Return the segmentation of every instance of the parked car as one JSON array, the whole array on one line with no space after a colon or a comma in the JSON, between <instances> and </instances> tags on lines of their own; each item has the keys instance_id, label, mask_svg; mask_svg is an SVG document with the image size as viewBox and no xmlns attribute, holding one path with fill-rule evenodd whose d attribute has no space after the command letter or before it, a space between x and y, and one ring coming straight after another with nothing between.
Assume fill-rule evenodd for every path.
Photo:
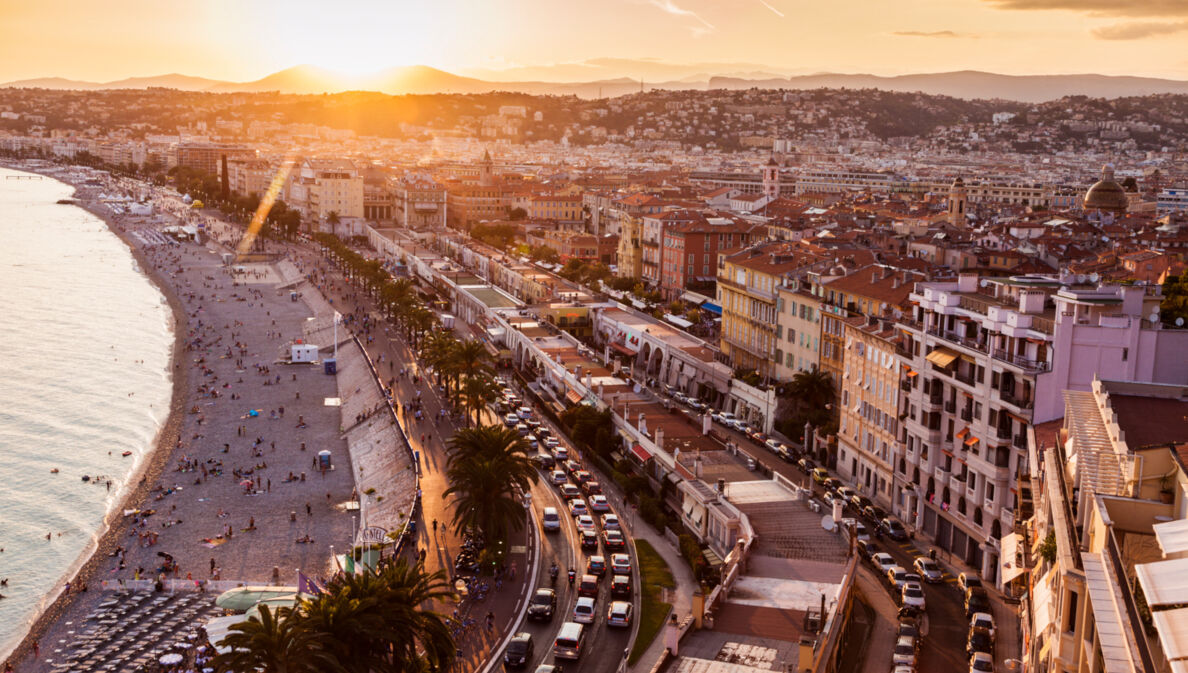
<instances>
[{"instance_id":1,"label":"parked car","mask_svg":"<svg viewBox=\"0 0 1188 673\"><path fill-rule=\"evenodd\" d=\"M848 503L853 496L856 495L856 491L852 488L848 486L842 486L835 489L835 494Z\"/></svg>"},{"instance_id":2,"label":"parked car","mask_svg":"<svg viewBox=\"0 0 1188 673\"><path fill-rule=\"evenodd\" d=\"M966 655L971 657L975 652L981 652L993 657L993 640L989 632L984 629L972 629L967 639L966 650Z\"/></svg>"},{"instance_id":3,"label":"parked car","mask_svg":"<svg viewBox=\"0 0 1188 673\"><path fill-rule=\"evenodd\" d=\"M867 496L855 493L848 498L848 504L853 508L855 512L862 512L867 506L873 506L873 504Z\"/></svg>"},{"instance_id":4,"label":"parked car","mask_svg":"<svg viewBox=\"0 0 1188 673\"><path fill-rule=\"evenodd\" d=\"M611 583L611 595L615 597L624 597L629 598L632 592L631 587L631 577L623 575L613 575Z\"/></svg>"},{"instance_id":5,"label":"parked car","mask_svg":"<svg viewBox=\"0 0 1188 673\"><path fill-rule=\"evenodd\" d=\"M897 567L894 558L889 554L885 552L877 552L872 555L871 559L876 568L879 573L885 576L887 572L893 567Z\"/></svg>"},{"instance_id":6,"label":"parked car","mask_svg":"<svg viewBox=\"0 0 1188 673\"><path fill-rule=\"evenodd\" d=\"M505 650L503 659L506 667L511 668L519 668L525 666L532 658L534 649L534 645L532 635L527 632L521 632L516 634L509 642Z\"/></svg>"},{"instance_id":7,"label":"parked car","mask_svg":"<svg viewBox=\"0 0 1188 673\"><path fill-rule=\"evenodd\" d=\"M915 638L908 637L904 636L897 639L893 654L892 664L896 665L903 664L914 666L916 662L917 647Z\"/></svg>"},{"instance_id":8,"label":"parked car","mask_svg":"<svg viewBox=\"0 0 1188 673\"><path fill-rule=\"evenodd\" d=\"M630 627L632 616L632 603L625 601L613 601L610 606L607 615L607 625L617 627Z\"/></svg>"},{"instance_id":9,"label":"parked car","mask_svg":"<svg viewBox=\"0 0 1188 673\"><path fill-rule=\"evenodd\" d=\"M593 576L601 577L606 574L607 568L606 559L600 555L594 555L589 557L587 562L586 573Z\"/></svg>"},{"instance_id":10,"label":"parked car","mask_svg":"<svg viewBox=\"0 0 1188 673\"><path fill-rule=\"evenodd\" d=\"M901 590L901 604L916 607L922 610L926 609L924 592L922 586L917 582L909 582L904 584Z\"/></svg>"},{"instance_id":11,"label":"parked car","mask_svg":"<svg viewBox=\"0 0 1188 673\"><path fill-rule=\"evenodd\" d=\"M908 539L907 530L896 520L888 517L883 519L881 526L884 533L893 540L902 541Z\"/></svg>"},{"instance_id":12,"label":"parked car","mask_svg":"<svg viewBox=\"0 0 1188 673\"><path fill-rule=\"evenodd\" d=\"M801 472L807 475L813 473L816 467L814 462L807 458L801 458L797 461L797 465Z\"/></svg>"},{"instance_id":13,"label":"parked car","mask_svg":"<svg viewBox=\"0 0 1188 673\"><path fill-rule=\"evenodd\" d=\"M582 624L590 624L594 622L595 618L595 598L584 596L577 599L572 616L572 621Z\"/></svg>"},{"instance_id":14,"label":"parked car","mask_svg":"<svg viewBox=\"0 0 1188 673\"><path fill-rule=\"evenodd\" d=\"M604 530L602 537L607 550L620 550L626 548L626 543L625 538L620 530Z\"/></svg>"},{"instance_id":15,"label":"parked car","mask_svg":"<svg viewBox=\"0 0 1188 673\"><path fill-rule=\"evenodd\" d=\"M626 554L619 553L611 555L611 569L614 575L630 575L632 570L630 557Z\"/></svg>"},{"instance_id":16,"label":"parked car","mask_svg":"<svg viewBox=\"0 0 1188 673\"><path fill-rule=\"evenodd\" d=\"M588 530L579 531L581 549L588 551L592 550L597 551L599 547L599 537L594 531Z\"/></svg>"},{"instance_id":17,"label":"parked car","mask_svg":"<svg viewBox=\"0 0 1188 673\"><path fill-rule=\"evenodd\" d=\"M619 520L617 515L612 513L603 514L601 518L601 525L603 529L607 531L614 530L616 531L621 530Z\"/></svg>"},{"instance_id":18,"label":"parked car","mask_svg":"<svg viewBox=\"0 0 1188 673\"><path fill-rule=\"evenodd\" d=\"M811 475L814 482L822 485L826 480L830 478L828 472L825 468L817 467L812 469Z\"/></svg>"},{"instance_id":19,"label":"parked car","mask_svg":"<svg viewBox=\"0 0 1188 673\"><path fill-rule=\"evenodd\" d=\"M707 405L696 398L692 397L689 397L686 402L687 406L697 411L704 411L707 409Z\"/></svg>"},{"instance_id":20,"label":"parked car","mask_svg":"<svg viewBox=\"0 0 1188 673\"><path fill-rule=\"evenodd\" d=\"M610 506L606 496L599 494L590 495L589 501L590 509L596 513L605 513L610 511Z\"/></svg>"},{"instance_id":21,"label":"parked car","mask_svg":"<svg viewBox=\"0 0 1188 673\"><path fill-rule=\"evenodd\" d=\"M995 624L992 614L984 612L977 612L972 615L970 625L971 630L979 628L985 629L990 635L992 639L995 635Z\"/></svg>"},{"instance_id":22,"label":"parked car","mask_svg":"<svg viewBox=\"0 0 1188 673\"><path fill-rule=\"evenodd\" d=\"M737 419L732 412L726 412L715 411L710 414L713 421L722 425L728 425Z\"/></svg>"},{"instance_id":23,"label":"parked car","mask_svg":"<svg viewBox=\"0 0 1188 673\"><path fill-rule=\"evenodd\" d=\"M527 617L532 620L550 621L553 617L556 609L557 602L555 590L549 588L541 588L536 590L533 596L530 600L527 610Z\"/></svg>"},{"instance_id":24,"label":"parked car","mask_svg":"<svg viewBox=\"0 0 1188 673\"><path fill-rule=\"evenodd\" d=\"M679 391L676 391L671 394L672 399L683 404L687 404L689 398L684 393Z\"/></svg>"},{"instance_id":25,"label":"parked car","mask_svg":"<svg viewBox=\"0 0 1188 673\"><path fill-rule=\"evenodd\" d=\"M887 514L882 508L876 505L871 505L864 507L861 511L862 517L876 527L880 525L882 519L886 518Z\"/></svg>"},{"instance_id":26,"label":"parked car","mask_svg":"<svg viewBox=\"0 0 1188 673\"><path fill-rule=\"evenodd\" d=\"M598 591L598 577L590 574L586 574L581 576L578 586L578 595L582 596L597 597Z\"/></svg>"},{"instance_id":27,"label":"parked car","mask_svg":"<svg viewBox=\"0 0 1188 673\"><path fill-rule=\"evenodd\" d=\"M928 557L917 557L913 564L914 568L927 583L939 583L943 581L943 571L937 563Z\"/></svg>"},{"instance_id":28,"label":"parked car","mask_svg":"<svg viewBox=\"0 0 1188 673\"><path fill-rule=\"evenodd\" d=\"M970 673L994 673L994 668L993 658L990 654L983 652L975 652L970 658Z\"/></svg>"},{"instance_id":29,"label":"parked car","mask_svg":"<svg viewBox=\"0 0 1188 673\"><path fill-rule=\"evenodd\" d=\"M982 582L977 576L971 573L963 572L957 576L957 587L964 595L970 587L982 587Z\"/></svg>"},{"instance_id":30,"label":"parked car","mask_svg":"<svg viewBox=\"0 0 1188 673\"><path fill-rule=\"evenodd\" d=\"M984 588L980 586L971 586L966 593L964 604L966 616L972 618L972 615L979 612L990 612L991 608L988 596Z\"/></svg>"}]
</instances>

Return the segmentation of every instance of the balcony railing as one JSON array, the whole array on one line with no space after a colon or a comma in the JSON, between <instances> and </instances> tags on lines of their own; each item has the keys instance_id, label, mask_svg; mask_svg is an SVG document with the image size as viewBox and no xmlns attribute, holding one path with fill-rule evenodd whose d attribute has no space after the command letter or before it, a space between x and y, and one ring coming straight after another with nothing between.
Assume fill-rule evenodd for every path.
<instances>
[{"instance_id":1,"label":"balcony railing","mask_svg":"<svg viewBox=\"0 0 1188 673\"><path fill-rule=\"evenodd\" d=\"M1014 435L1013 442L1014 446L1023 449L1027 448L1027 437L1025 433L1024 433Z\"/></svg>"},{"instance_id":2,"label":"balcony railing","mask_svg":"<svg viewBox=\"0 0 1188 673\"><path fill-rule=\"evenodd\" d=\"M951 474L950 472L938 466L934 472L934 475L937 483L936 487L938 490L943 488L948 485Z\"/></svg>"},{"instance_id":3,"label":"balcony railing","mask_svg":"<svg viewBox=\"0 0 1188 673\"><path fill-rule=\"evenodd\" d=\"M951 400L944 403L944 411L947 413L955 413L956 406L954 401Z\"/></svg>"},{"instance_id":4,"label":"balcony railing","mask_svg":"<svg viewBox=\"0 0 1188 673\"><path fill-rule=\"evenodd\" d=\"M904 380L900 382L900 387L902 391L907 392L911 392L912 388L911 380Z\"/></svg>"},{"instance_id":5,"label":"balcony railing","mask_svg":"<svg viewBox=\"0 0 1188 673\"><path fill-rule=\"evenodd\" d=\"M1048 371L1051 366L1049 362L1038 362L1013 354L1001 349L994 349L993 354L994 358L1020 367L1027 371L1040 372Z\"/></svg>"},{"instance_id":6,"label":"balcony railing","mask_svg":"<svg viewBox=\"0 0 1188 673\"><path fill-rule=\"evenodd\" d=\"M960 415L961 419L968 422L972 420L973 412L971 408L965 408L961 410Z\"/></svg>"},{"instance_id":7,"label":"balcony railing","mask_svg":"<svg viewBox=\"0 0 1188 673\"><path fill-rule=\"evenodd\" d=\"M997 504L993 498L986 498L983 504L983 508L987 514L992 515L996 514L997 508Z\"/></svg>"},{"instance_id":8,"label":"balcony railing","mask_svg":"<svg viewBox=\"0 0 1188 673\"><path fill-rule=\"evenodd\" d=\"M960 372L956 372L953 377L967 385L975 385L975 379L973 373L965 374Z\"/></svg>"},{"instance_id":9,"label":"balcony railing","mask_svg":"<svg viewBox=\"0 0 1188 673\"><path fill-rule=\"evenodd\" d=\"M1034 402L1020 397L1016 397L1013 393L1000 391L1000 398L1005 402L1020 409L1032 409Z\"/></svg>"},{"instance_id":10,"label":"balcony railing","mask_svg":"<svg viewBox=\"0 0 1188 673\"><path fill-rule=\"evenodd\" d=\"M997 427L996 430L996 435L998 439L1003 439L1003 440L1011 438L1011 429L1008 427Z\"/></svg>"}]
</instances>

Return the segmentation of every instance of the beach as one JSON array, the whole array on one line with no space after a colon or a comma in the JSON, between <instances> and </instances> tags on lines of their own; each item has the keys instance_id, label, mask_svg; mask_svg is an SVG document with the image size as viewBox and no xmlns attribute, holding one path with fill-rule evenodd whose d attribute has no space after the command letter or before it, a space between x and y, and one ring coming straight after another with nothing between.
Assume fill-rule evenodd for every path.
<instances>
[{"instance_id":1,"label":"beach","mask_svg":"<svg viewBox=\"0 0 1188 673\"><path fill-rule=\"evenodd\" d=\"M288 290L279 288L292 280L270 264L248 264L241 273L223 265L219 243L170 245L137 233L152 227L134 218L116 216L104 205L83 195L76 202L99 217L129 246L139 265L168 299L175 321L171 410L157 437L156 447L144 461L124 502L113 512L93 554L68 581L73 590L52 600L11 658L20 671L50 670L53 653L68 636L70 624L95 607L103 584L138 578L196 582L295 583L298 569L312 576L328 574L331 545L342 551L350 545L357 523L347 506L355 491L349 455L341 430L338 383L319 366L278 364L291 340L304 337L303 328L313 313L304 301L292 301ZM329 450L333 468L324 471L315 466L317 452ZM230 227L211 233L229 240L236 234ZM30 657L34 641L40 643L41 657ZM136 510L155 510L151 515L124 514ZM159 551L173 558L171 566Z\"/></svg>"}]
</instances>

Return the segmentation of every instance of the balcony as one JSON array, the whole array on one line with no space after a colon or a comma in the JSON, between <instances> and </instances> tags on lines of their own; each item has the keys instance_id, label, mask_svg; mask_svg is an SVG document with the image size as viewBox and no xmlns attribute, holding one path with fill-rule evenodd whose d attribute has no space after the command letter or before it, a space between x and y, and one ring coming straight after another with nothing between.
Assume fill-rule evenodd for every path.
<instances>
[{"instance_id":1,"label":"balcony","mask_svg":"<svg viewBox=\"0 0 1188 673\"><path fill-rule=\"evenodd\" d=\"M1002 508L1000 516L1001 520L1013 527L1015 522L1015 512L1013 508Z\"/></svg>"},{"instance_id":2,"label":"balcony","mask_svg":"<svg viewBox=\"0 0 1188 673\"><path fill-rule=\"evenodd\" d=\"M1007 427L997 427L996 430L996 437L1001 440L1006 440L1011 439L1011 428Z\"/></svg>"},{"instance_id":3,"label":"balcony","mask_svg":"<svg viewBox=\"0 0 1188 673\"><path fill-rule=\"evenodd\" d=\"M943 403L941 396L929 396L922 399L922 406L927 408L928 411L936 411Z\"/></svg>"},{"instance_id":4,"label":"balcony","mask_svg":"<svg viewBox=\"0 0 1188 673\"><path fill-rule=\"evenodd\" d=\"M993 498L986 498L983 504L983 508L986 514L992 516L997 513L997 504Z\"/></svg>"},{"instance_id":5,"label":"balcony","mask_svg":"<svg viewBox=\"0 0 1188 673\"><path fill-rule=\"evenodd\" d=\"M934 472L934 477L936 481L936 489L939 491L949 484L951 473L942 467L937 467Z\"/></svg>"},{"instance_id":6,"label":"balcony","mask_svg":"<svg viewBox=\"0 0 1188 673\"><path fill-rule=\"evenodd\" d=\"M954 401L951 400L944 403L944 411L947 413L955 413L956 407Z\"/></svg>"},{"instance_id":7,"label":"balcony","mask_svg":"<svg viewBox=\"0 0 1188 673\"><path fill-rule=\"evenodd\" d=\"M1016 397L1013 393L1000 391L1000 399L1007 404L1015 407L1021 410L1028 410L1032 409L1034 403L1033 400L1024 399L1020 397Z\"/></svg>"},{"instance_id":8,"label":"balcony","mask_svg":"<svg viewBox=\"0 0 1188 673\"><path fill-rule=\"evenodd\" d=\"M911 392L912 388L911 380L904 380L900 382L900 387L902 391L907 392Z\"/></svg>"},{"instance_id":9,"label":"balcony","mask_svg":"<svg viewBox=\"0 0 1188 673\"><path fill-rule=\"evenodd\" d=\"M960 413L960 417L963 421L972 422L973 414L972 408L966 408L962 409Z\"/></svg>"},{"instance_id":10,"label":"balcony","mask_svg":"<svg viewBox=\"0 0 1188 673\"><path fill-rule=\"evenodd\" d=\"M965 373L957 372L954 374L954 378L963 383L971 386L975 385L975 378L973 373Z\"/></svg>"},{"instance_id":11,"label":"balcony","mask_svg":"<svg viewBox=\"0 0 1188 673\"><path fill-rule=\"evenodd\" d=\"M1027 449L1027 437L1025 433L1023 433L1014 435L1013 441L1013 445L1018 448L1023 449Z\"/></svg>"},{"instance_id":12,"label":"balcony","mask_svg":"<svg viewBox=\"0 0 1188 673\"><path fill-rule=\"evenodd\" d=\"M993 354L994 358L1021 368L1029 372L1045 372L1049 370L1051 366L1049 362L1036 362L1000 349L994 349Z\"/></svg>"}]
</instances>

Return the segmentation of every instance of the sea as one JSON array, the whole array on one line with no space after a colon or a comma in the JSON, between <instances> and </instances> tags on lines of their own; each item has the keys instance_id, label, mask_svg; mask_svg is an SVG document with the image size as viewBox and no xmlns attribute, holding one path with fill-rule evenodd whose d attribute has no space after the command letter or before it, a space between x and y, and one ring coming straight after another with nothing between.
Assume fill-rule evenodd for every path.
<instances>
[{"instance_id":1,"label":"sea","mask_svg":"<svg viewBox=\"0 0 1188 673\"><path fill-rule=\"evenodd\" d=\"M0 578L9 580L0 590L0 662L15 647L43 608L58 594L62 584L89 556L103 528L105 517L126 494L133 473L153 447L158 431L168 415L172 383L170 371L174 321L163 296L143 273L125 244L99 219L79 207L55 203L74 194L73 187L51 179L8 179L29 174L0 168Z\"/></svg>"}]
</instances>

